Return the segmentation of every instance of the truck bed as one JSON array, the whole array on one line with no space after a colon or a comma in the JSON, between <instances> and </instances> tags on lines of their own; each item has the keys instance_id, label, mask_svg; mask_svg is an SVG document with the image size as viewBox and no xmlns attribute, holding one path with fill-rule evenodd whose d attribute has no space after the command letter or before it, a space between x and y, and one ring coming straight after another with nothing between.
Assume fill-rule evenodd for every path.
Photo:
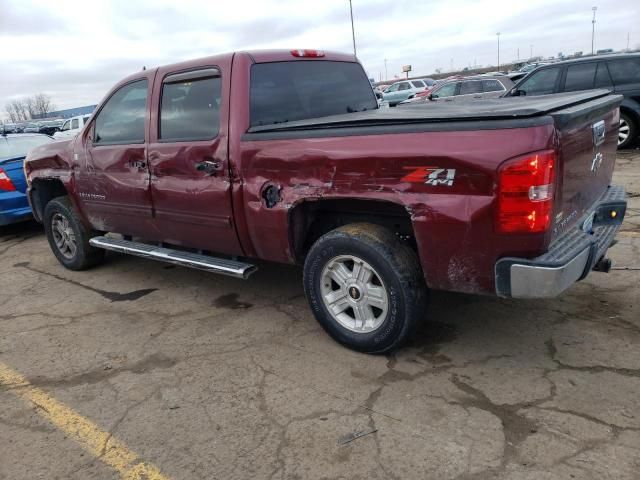
<instances>
[{"instance_id":1,"label":"truck bed","mask_svg":"<svg viewBox=\"0 0 640 480\"><path fill-rule=\"evenodd\" d=\"M429 129L445 130L449 128L456 130L463 129L509 128L508 124L497 124L485 122L517 121L511 127L543 124L551 122L551 117L560 129L570 121L580 119L581 112L600 113L608 110L621 102L622 96L613 95L607 90L596 90L556 94L532 97L512 97L455 103L435 102L422 105L410 105L393 108L386 108L275 124L250 127L248 134L260 134L282 132L316 131L321 130L372 127L414 126L420 125ZM251 139L258 139L256 135L251 135ZM362 134L360 130L352 134ZM461 127L461 123L468 124ZM329 134L338 132L324 132Z\"/></svg>"}]
</instances>

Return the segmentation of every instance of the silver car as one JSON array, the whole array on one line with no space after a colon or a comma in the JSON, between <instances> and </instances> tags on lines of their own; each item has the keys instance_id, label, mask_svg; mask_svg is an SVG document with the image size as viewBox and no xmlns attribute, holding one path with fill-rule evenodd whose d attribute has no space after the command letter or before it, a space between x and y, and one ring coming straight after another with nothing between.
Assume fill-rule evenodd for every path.
<instances>
[{"instance_id":1,"label":"silver car","mask_svg":"<svg viewBox=\"0 0 640 480\"><path fill-rule=\"evenodd\" d=\"M407 102L413 104L434 101L454 101L489 98L499 98L512 88L514 84L507 76L477 76L450 80L435 87L427 97L423 97Z\"/></svg>"},{"instance_id":2,"label":"silver car","mask_svg":"<svg viewBox=\"0 0 640 480\"><path fill-rule=\"evenodd\" d=\"M415 80L409 80L399 81L393 84L382 93L382 100L390 106L392 107L413 96L417 93L424 90L430 85L420 78Z\"/></svg>"}]
</instances>

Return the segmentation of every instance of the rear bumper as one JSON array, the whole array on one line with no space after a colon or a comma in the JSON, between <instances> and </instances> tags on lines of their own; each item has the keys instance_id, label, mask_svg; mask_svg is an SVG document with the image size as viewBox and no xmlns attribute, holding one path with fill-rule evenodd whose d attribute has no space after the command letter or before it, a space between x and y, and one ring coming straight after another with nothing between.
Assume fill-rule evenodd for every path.
<instances>
[{"instance_id":1,"label":"rear bumper","mask_svg":"<svg viewBox=\"0 0 640 480\"><path fill-rule=\"evenodd\" d=\"M497 296L519 298L540 298L556 296L573 284L587 276L597 262L602 259L613 242L623 220L626 209L626 195L622 186L610 186L605 193L591 208L575 228L556 239L545 254L532 259L509 257L500 259L495 266L496 290ZM585 223L593 217L593 226L590 230ZM615 217L611 216L611 211L615 211Z\"/></svg>"}]
</instances>

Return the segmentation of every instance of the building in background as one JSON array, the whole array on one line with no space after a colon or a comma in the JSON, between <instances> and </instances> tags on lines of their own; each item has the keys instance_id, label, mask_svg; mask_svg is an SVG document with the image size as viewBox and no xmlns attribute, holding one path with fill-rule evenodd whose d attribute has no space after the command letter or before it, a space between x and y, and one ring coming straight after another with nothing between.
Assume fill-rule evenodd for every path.
<instances>
[{"instance_id":1,"label":"building in background","mask_svg":"<svg viewBox=\"0 0 640 480\"><path fill-rule=\"evenodd\" d=\"M56 111L50 112L45 116L40 115L34 116L34 119L51 118L61 118L65 119L77 116L92 114L95 109L97 105L89 105L91 106L86 106Z\"/></svg>"}]
</instances>

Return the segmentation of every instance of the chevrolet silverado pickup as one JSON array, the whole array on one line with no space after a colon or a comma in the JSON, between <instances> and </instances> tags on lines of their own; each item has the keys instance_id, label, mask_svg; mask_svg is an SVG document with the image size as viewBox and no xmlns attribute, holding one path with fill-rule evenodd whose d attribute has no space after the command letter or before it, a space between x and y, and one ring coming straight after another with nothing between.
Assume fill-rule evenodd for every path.
<instances>
[{"instance_id":1,"label":"chevrolet silverado pickup","mask_svg":"<svg viewBox=\"0 0 640 480\"><path fill-rule=\"evenodd\" d=\"M608 271L611 262L605 256L624 217L626 203L624 189L610 184L614 167L621 97L598 90L532 97L520 97L380 110L365 72L354 56L311 50L237 52L141 71L130 76L111 89L77 137L32 149L25 163L29 199L36 219L43 222L52 251L62 265L75 271L99 264L107 249L246 279L256 269L256 260L302 265L304 288L311 310L324 329L339 342L360 352L381 353L401 346L425 315L428 290L444 290L519 298L554 297L593 270Z\"/></svg>"}]
</instances>

